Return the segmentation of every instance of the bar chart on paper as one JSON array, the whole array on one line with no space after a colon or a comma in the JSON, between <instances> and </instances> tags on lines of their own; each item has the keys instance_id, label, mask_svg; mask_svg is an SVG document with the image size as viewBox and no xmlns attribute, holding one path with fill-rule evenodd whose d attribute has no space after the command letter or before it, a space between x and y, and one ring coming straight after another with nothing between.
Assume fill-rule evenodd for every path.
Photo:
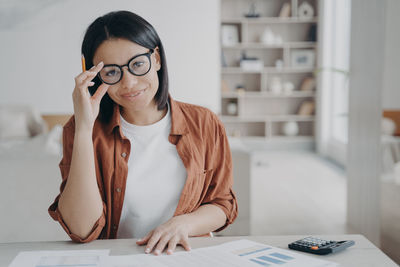
<instances>
[{"instance_id":1,"label":"bar chart on paper","mask_svg":"<svg viewBox=\"0 0 400 267\"><path fill-rule=\"evenodd\" d=\"M241 250L231 252L237 256L244 257L248 256L247 257L249 260L262 266L270 266L274 264L279 264L279 265L287 263L288 263L296 258L281 253L275 252L270 253L272 249L273 248L260 246L255 246L253 247L248 248ZM259 254L264 254L262 255ZM257 256L254 255L259 255Z\"/></svg>"},{"instance_id":2,"label":"bar chart on paper","mask_svg":"<svg viewBox=\"0 0 400 267\"><path fill-rule=\"evenodd\" d=\"M248 260L250 262L254 264L250 266L296 266L319 267L338 266L338 264L331 262L314 258L282 249L273 247L266 245L247 240L240 240L221 245L220 248L226 252L228 252L242 259Z\"/></svg>"}]
</instances>

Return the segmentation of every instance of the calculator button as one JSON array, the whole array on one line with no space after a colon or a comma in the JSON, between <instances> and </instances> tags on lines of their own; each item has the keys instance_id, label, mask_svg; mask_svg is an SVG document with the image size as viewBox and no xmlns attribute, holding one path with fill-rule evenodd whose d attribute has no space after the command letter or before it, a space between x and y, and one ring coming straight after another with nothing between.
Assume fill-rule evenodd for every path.
<instances>
[{"instance_id":1,"label":"calculator button","mask_svg":"<svg viewBox=\"0 0 400 267\"><path fill-rule=\"evenodd\" d=\"M318 250L318 246L312 246L311 249L314 250Z\"/></svg>"}]
</instances>

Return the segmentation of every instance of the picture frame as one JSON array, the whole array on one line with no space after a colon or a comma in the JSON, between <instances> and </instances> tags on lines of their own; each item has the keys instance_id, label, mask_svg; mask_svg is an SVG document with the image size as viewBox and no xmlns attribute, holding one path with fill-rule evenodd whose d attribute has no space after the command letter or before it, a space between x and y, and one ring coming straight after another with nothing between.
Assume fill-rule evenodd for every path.
<instances>
[{"instance_id":1,"label":"picture frame","mask_svg":"<svg viewBox=\"0 0 400 267\"><path fill-rule=\"evenodd\" d=\"M294 68L311 68L315 66L315 51L310 49L296 49L291 51L291 66Z\"/></svg>"},{"instance_id":2,"label":"picture frame","mask_svg":"<svg viewBox=\"0 0 400 267\"><path fill-rule=\"evenodd\" d=\"M239 42L239 30L238 25L228 24L221 26L221 37L222 45L225 46L233 46L238 44Z\"/></svg>"}]
</instances>

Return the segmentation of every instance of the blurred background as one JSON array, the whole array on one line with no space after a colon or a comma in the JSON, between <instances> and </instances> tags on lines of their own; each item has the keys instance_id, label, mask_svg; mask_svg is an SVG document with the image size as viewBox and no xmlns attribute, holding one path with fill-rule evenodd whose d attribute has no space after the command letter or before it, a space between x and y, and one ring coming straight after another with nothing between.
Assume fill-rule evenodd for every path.
<instances>
[{"instance_id":1,"label":"blurred background","mask_svg":"<svg viewBox=\"0 0 400 267\"><path fill-rule=\"evenodd\" d=\"M48 216L47 209L58 193L61 180L58 164L62 156L61 142L62 126L73 113L72 94L75 76L81 72L80 49L85 30L95 18L113 10L129 10L142 16L155 27L165 47L169 72L171 96L178 100L205 106L219 115L229 136L234 165L234 186L239 202L239 217L233 225L219 235L302 235L355 233L364 235L400 264L400 70L399 1L393 0L172 0L168 1L154 0L79 1L75 0L0 0L0 75L1 79L0 116L0 212L5 217L0 223L0 242L44 241L69 239L61 227Z\"/></svg>"}]
</instances>

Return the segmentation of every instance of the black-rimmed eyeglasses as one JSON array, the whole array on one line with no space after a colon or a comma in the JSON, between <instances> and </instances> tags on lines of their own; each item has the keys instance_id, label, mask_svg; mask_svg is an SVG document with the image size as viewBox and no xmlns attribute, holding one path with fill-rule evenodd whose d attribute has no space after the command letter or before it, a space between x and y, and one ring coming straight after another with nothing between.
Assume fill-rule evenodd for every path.
<instances>
[{"instance_id":1,"label":"black-rimmed eyeglasses","mask_svg":"<svg viewBox=\"0 0 400 267\"><path fill-rule=\"evenodd\" d=\"M127 64L123 65L111 64L105 65L98 74L98 76L102 82L109 85L113 85L117 83L122 79L123 73L123 67L127 66L130 73L136 76L142 76L146 74L150 71L151 67L151 54L155 51L151 48L150 51L146 53L137 55L130 59Z\"/></svg>"}]
</instances>

